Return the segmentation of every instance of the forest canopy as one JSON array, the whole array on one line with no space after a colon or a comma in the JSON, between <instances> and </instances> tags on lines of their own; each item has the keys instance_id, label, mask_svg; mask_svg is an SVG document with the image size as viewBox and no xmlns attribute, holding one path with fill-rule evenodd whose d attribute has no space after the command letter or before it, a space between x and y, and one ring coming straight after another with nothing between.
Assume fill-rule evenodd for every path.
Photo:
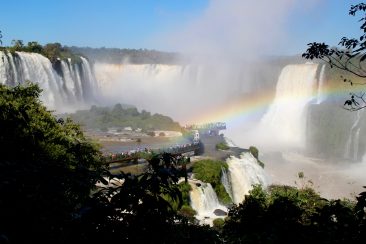
<instances>
[{"instance_id":1,"label":"forest canopy","mask_svg":"<svg viewBox=\"0 0 366 244\"><path fill-rule=\"evenodd\" d=\"M164 130L181 131L181 127L178 122L173 121L170 117L159 114L151 114L150 112L143 110L139 112L136 107L125 105L117 104L112 107L98 107L94 105L88 110L79 110L72 114L62 115L63 117L68 116L88 129L97 129L106 130L107 128L116 127L122 129L126 127L130 127L135 130L137 129L141 129L144 131L160 130Z\"/></svg>"}]
</instances>

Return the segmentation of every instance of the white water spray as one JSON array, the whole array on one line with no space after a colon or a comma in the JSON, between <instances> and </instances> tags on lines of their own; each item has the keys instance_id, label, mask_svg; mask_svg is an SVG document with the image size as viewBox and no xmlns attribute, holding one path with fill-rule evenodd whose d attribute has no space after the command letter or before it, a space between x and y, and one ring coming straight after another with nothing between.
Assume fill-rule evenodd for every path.
<instances>
[{"instance_id":1,"label":"white water spray","mask_svg":"<svg viewBox=\"0 0 366 244\"><path fill-rule=\"evenodd\" d=\"M274 100L267 113L263 117L260 123L259 131L267 133L271 137L267 140L276 140L276 143L291 145L293 147L304 147L306 138L306 126L307 104L314 99L314 94L317 89L316 84L316 73L318 66L317 64L301 64L299 65L287 65L282 71L279 77L276 89L276 95Z\"/></svg>"},{"instance_id":2,"label":"white water spray","mask_svg":"<svg viewBox=\"0 0 366 244\"><path fill-rule=\"evenodd\" d=\"M324 63L321 68L318 83L317 101L317 104L320 104L326 100L325 87L325 69L326 65Z\"/></svg>"},{"instance_id":3,"label":"white water spray","mask_svg":"<svg viewBox=\"0 0 366 244\"><path fill-rule=\"evenodd\" d=\"M233 195L231 183L229 176L230 177L227 171L224 167L222 167L222 171L221 182L223 185L225 189L229 196L230 196L231 200L233 200Z\"/></svg>"},{"instance_id":4,"label":"white water spray","mask_svg":"<svg viewBox=\"0 0 366 244\"><path fill-rule=\"evenodd\" d=\"M0 51L0 83L12 86L19 84L23 84L27 81L37 83L43 91L41 94L41 100L51 109L55 109L60 112L64 111L67 106L74 107L81 107L95 98L97 86L96 81L94 77L89 63L85 58L81 57L81 63L74 63L70 60L60 60L58 72L48 58L36 53L18 52L13 53Z\"/></svg>"},{"instance_id":5,"label":"white water spray","mask_svg":"<svg viewBox=\"0 0 366 244\"><path fill-rule=\"evenodd\" d=\"M227 213L227 208L219 203L217 196L211 185L212 184L202 182L197 180L190 180L189 182L192 188L190 192L191 205L193 209L197 212L196 217L200 222L212 225L213 219L218 218L214 213L215 209L219 209Z\"/></svg>"},{"instance_id":6,"label":"white water spray","mask_svg":"<svg viewBox=\"0 0 366 244\"><path fill-rule=\"evenodd\" d=\"M356 118L350 130L349 136L346 143L344 157L347 159L355 160L355 162L358 158L359 141L360 127L361 110L358 110L356 114Z\"/></svg>"},{"instance_id":7,"label":"white water spray","mask_svg":"<svg viewBox=\"0 0 366 244\"><path fill-rule=\"evenodd\" d=\"M233 201L236 205L240 203L244 200L244 196L251 190L253 185L261 184L263 187L267 187L269 183L268 177L266 175L263 168L259 165L257 160L251 153L248 152L240 154L240 159L232 156L226 160L229 167L229 174L233 195Z\"/></svg>"}]
</instances>

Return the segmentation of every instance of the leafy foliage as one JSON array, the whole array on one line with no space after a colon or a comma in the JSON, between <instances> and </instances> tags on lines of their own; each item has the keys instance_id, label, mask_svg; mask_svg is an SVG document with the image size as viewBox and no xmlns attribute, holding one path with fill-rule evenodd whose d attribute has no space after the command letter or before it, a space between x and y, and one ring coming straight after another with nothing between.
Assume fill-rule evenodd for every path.
<instances>
[{"instance_id":1,"label":"leafy foliage","mask_svg":"<svg viewBox=\"0 0 366 244\"><path fill-rule=\"evenodd\" d=\"M102 167L103 158L97 147L85 138L80 128L69 120L63 121L58 121L41 104L38 98L41 91L38 86L30 84L26 87L18 86L11 88L0 85L0 148L1 152L0 171L0 232L9 238L14 243L26 241L32 242L39 238L56 243L66 237L67 227L79 210L81 205L89 198L90 191L99 177ZM20 229L23 235L18 235Z\"/></svg>"},{"instance_id":2,"label":"leafy foliage","mask_svg":"<svg viewBox=\"0 0 366 244\"><path fill-rule=\"evenodd\" d=\"M140 128L145 131L156 130L169 130L180 131L181 129L180 125L176 122L173 121L170 117L159 114L155 114L151 115L151 113L144 110L140 112L134 107L128 106L123 106L120 104L116 104L113 108L92 106L90 110L80 110L73 114L68 114L72 119L86 126L87 128L96 129L111 127L130 127L134 129Z\"/></svg>"},{"instance_id":3,"label":"leafy foliage","mask_svg":"<svg viewBox=\"0 0 366 244\"><path fill-rule=\"evenodd\" d=\"M227 145L227 143L226 142L221 142L215 145L217 151L218 150L227 150L231 148Z\"/></svg>"},{"instance_id":4,"label":"leafy foliage","mask_svg":"<svg viewBox=\"0 0 366 244\"><path fill-rule=\"evenodd\" d=\"M259 165L263 168L264 168L264 164L263 162L259 160L259 151L256 147L252 146L249 147L249 152L256 158Z\"/></svg>"},{"instance_id":5,"label":"leafy foliage","mask_svg":"<svg viewBox=\"0 0 366 244\"><path fill-rule=\"evenodd\" d=\"M0 49L1 50L8 51L12 53L19 52L27 52L38 53L48 58L53 64L57 63L59 59L63 60L70 59L74 63L80 63L81 61L80 56L75 54L68 48L63 46L59 43L49 43L43 46L35 41L28 42L26 46L22 40L12 40L12 46L8 47L4 47Z\"/></svg>"},{"instance_id":6,"label":"leafy foliage","mask_svg":"<svg viewBox=\"0 0 366 244\"><path fill-rule=\"evenodd\" d=\"M287 186L272 186L265 192L260 186L256 186L239 206L234 206L230 211L224 226L223 233L225 240L229 243L363 243L365 239L364 219L366 215L364 209L360 212L360 216L356 217L358 212L355 203L348 201L335 200L329 201L322 198L310 188L298 189Z\"/></svg>"},{"instance_id":7,"label":"leafy foliage","mask_svg":"<svg viewBox=\"0 0 366 244\"><path fill-rule=\"evenodd\" d=\"M178 203L178 210L184 202L182 198L181 190L186 191L187 185L177 185L179 173L177 167L178 161L169 154L156 155L149 162L149 169L144 173L138 176L127 174L122 174L116 177L124 182L120 186L108 187L103 188L94 194L87 211L80 219L80 225L82 228L83 238L77 241L85 242L90 241L120 241L126 243L141 243L147 240L151 243L176 243L195 242L200 241L217 243L218 241L214 231L190 223L187 218L181 215L177 214L176 209L170 202ZM187 212L186 207L182 211Z\"/></svg>"},{"instance_id":8,"label":"leafy foliage","mask_svg":"<svg viewBox=\"0 0 366 244\"><path fill-rule=\"evenodd\" d=\"M180 62L182 58L180 54L168 52L163 52L154 50L140 49L129 49L107 48L73 47L74 46L68 48L74 52L79 53L85 56L92 60L100 62L120 64L121 60L127 62L134 64L175 64Z\"/></svg>"},{"instance_id":9,"label":"leafy foliage","mask_svg":"<svg viewBox=\"0 0 366 244\"><path fill-rule=\"evenodd\" d=\"M201 160L197 162L193 165L193 172L195 176L197 179L207 183L210 183L214 189L218 197L219 201L223 203L224 204L230 204L232 201L221 182L222 170L222 168L228 169L228 165L225 162L212 160L206 159L208 160Z\"/></svg>"},{"instance_id":10,"label":"leafy foliage","mask_svg":"<svg viewBox=\"0 0 366 244\"><path fill-rule=\"evenodd\" d=\"M197 242L218 243L217 235L214 230L196 225L183 215L189 212L185 207L180 215L166 198L167 196L180 206L187 202L188 186L176 184L180 173L176 166L180 161L169 154L159 154L149 159L149 169L141 175L121 174L114 177L121 181L106 182L106 179L112 179L111 174L102 167L103 158L97 147L85 138L79 126L69 120L57 119L41 104L38 98L40 93L38 86L31 84L27 87L18 86L11 88L0 85L0 146L1 150L0 173L0 241L8 240L12 243L62 243L108 241L131 243L140 243L148 239L150 243L176 243ZM96 189L95 184L98 180L106 186Z\"/></svg>"},{"instance_id":11,"label":"leafy foliage","mask_svg":"<svg viewBox=\"0 0 366 244\"><path fill-rule=\"evenodd\" d=\"M365 64L366 56L366 14L365 16L366 7L365 3L359 3L361 4L352 5L349 11L349 15L355 16L357 13L361 12L363 16L360 20L361 24L360 29L362 33L360 37L355 38L343 37L339 43L339 47L330 47L327 44L314 42L308 44L308 49L302 56L307 59L313 60L314 59L320 59L327 63L332 67L335 67L341 70L347 71L357 77L366 78L366 68ZM345 101L344 106L347 109L353 111L365 108L366 107L365 92L357 93L351 92L350 99ZM351 79L343 78L343 81L350 84L351 86L356 85L365 84L365 81L357 82Z\"/></svg>"}]
</instances>

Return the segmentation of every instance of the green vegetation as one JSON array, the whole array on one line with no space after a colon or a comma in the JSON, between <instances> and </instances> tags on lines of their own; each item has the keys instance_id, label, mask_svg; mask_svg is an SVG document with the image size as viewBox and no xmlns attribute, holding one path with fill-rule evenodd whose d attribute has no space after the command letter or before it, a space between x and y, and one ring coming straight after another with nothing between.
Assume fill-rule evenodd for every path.
<instances>
[{"instance_id":1,"label":"green vegetation","mask_svg":"<svg viewBox=\"0 0 366 244\"><path fill-rule=\"evenodd\" d=\"M1 151L0 172L0 241L9 240L5 243L80 243L109 242L140 243L148 238L151 243L183 243L192 242L217 243L218 239L215 231L206 227L198 226L183 215L186 214L192 216L191 209L183 207L180 215L164 197L167 196L179 206L186 206L189 185L177 185L180 173L177 167L179 160L168 154L153 155L148 161L147 170L139 175L134 175L121 173L113 176L103 167L104 160L98 148L84 137L80 127L70 120L56 119L39 101L40 89L34 84L27 87L19 86L12 88L0 85L0 147ZM120 179L124 184L96 188L95 184L98 180L105 185L109 185L106 179Z\"/></svg>"},{"instance_id":2,"label":"green vegetation","mask_svg":"<svg viewBox=\"0 0 366 244\"><path fill-rule=\"evenodd\" d=\"M157 50L137 49L129 49L107 48L99 48L79 47L75 47L69 47L69 49L76 53L79 53L86 56L91 60L100 62L109 63L120 64L121 60L126 61L133 64L176 64L182 61L182 57L178 53L155 51Z\"/></svg>"},{"instance_id":3,"label":"green vegetation","mask_svg":"<svg viewBox=\"0 0 366 244\"><path fill-rule=\"evenodd\" d=\"M365 237L366 231L364 227L365 221L365 205L366 194L359 195L357 203L339 200L327 200L321 197L310 188L298 189L287 186L272 186L266 192L257 185L245 199L243 203L231 209L225 223L223 231L223 238L229 243L342 243L361 243L365 241Z\"/></svg>"},{"instance_id":4,"label":"green vegetation","mask_svg":"<svg viewBox=\"0 0 366 244\"><path fill-rule=\"evenodd\" d=\"M263 162L259 160L259 151L256 147L252 146L249 147L249 152L256 158L259 165L263 168L264 168L264 164Z\"/></svg>"},{"instance_id":5,"label":"green vegetation","mask_svg":"<svg viewBox=\"0 0 366 244\"><path fill-rule=\"evenodd\" d=\"M215 145L217 151L218 150L227 150L231 148L227 145L227 143L226 142L221 142Z\"/></svg>"},{"instance_id":6,"label":"green vegetation","mask_svg":"<svg viewBox=\"0 0 366 244\"><path fill-rule=\"evenodd\" d=\"M169 154L152 155L148 160L147 170L138 175L120 173L112 177L123 181L123 185L114 185L98 188L94 187L97 180L107 185L112 176L102 166L103 158L95 145L84 137L78 125L69 120L57 120L39 101L40 90L35 84L27 87L17 86L11 89L0 84L0 148L1 152L0 171L0 241L9 240L4 243L82 243L107 242L141 243L148 239L150 243L320 243L366 243L366 192L362 192L354 202L345 200L329 200L322 198L310 188L305 187L301 189L287 186L272 186L265 190L256 185L242 203L231 208L225 222L221 220L214 220L214 228L196 225L192 217L195 213L189 206L189 197L190 185L185 183L177 184L180 175L179 160ZM211 183L217 191L221 176L221 168L228 166L222 161L203 160L195 164L193 171L200 180ZM304 175L300 173L298 178L305 179Z\"/></svg>"},{"instance_id":7,"label":"green vegetation","mask_svg":"<svg viewBox=\"0 0 366 244\"><path fill-rule=\"evenodd\" d=\"M96 182L101 176L103 159L98 147L85 138L79 126L70 121L56 120L39 101L40 91L39 87L29 83L27 87L19 86L9 88L0 84L0 148L1 152L0 171L0 236L3 234L9 238L11 243L24 243L22 238L27 238L27 242L39 242L36 239L42 236L42 240L47 240L51 243L54 237L62 239L63 229L73 221L73 215L81 211L82 206L87 202ZM23 235L18 235L20 229Z\"/></svg>"},{"instance_id":8,"label":"green vegetation","mask_svg":"<svg viewBox=\"0 0 366 244\"><path fill-rule=\"evenodd\" d=\"M189 219L189 220L194 221L194 216L196 213L196 212L190 205L190 198L189 193L192 189L189 183L187 183L183 182L179 184L178 187L182 195L182 205L180 209L178 209L178 214L179 214Z\"/></svg>"},{"instance_id":9,"label":"green vegetation","mask_svg":"<svg viewBox=\"0 0 366 244\"><path fill-rule=\"evenodd\" d=\"M347 93L349 93L349 99L344 102L343 108L352 111L357 111L366 107L365 93L361 86L360 90L352 91L354 87L366 84L366 74L364 68L366 60L366 20L365 16L366 8L366 3L359 3L351 6L348 13L353 16L360 14L362 16L359 20L360 24L359 28L361 32L360 36L346 37L342 37L340 41L336 47L328 45L324 43L313 42L308 44L308 49L302 55L303 58L312 60L315 59L319 59L328 64L332 68L336 68L336 73L342 73L344 72L348 74L346 77L340 76L344 83L348 85Z\"/></svg>"},{"instance_id":10,"label":"green vegetation","mask_svg":"<svg viewBox=\"0 0 366 244\"><path fill-rule=\"evenodd\" d=\"M225 223L224 219L220 218L217 218L213 220L213 228L219 231L222 231L223 228Z\"/></svg>"},{"instance_id":11,"label":"green vegetation","mask_svg":"<svg viewBox=\"0 0 366 244\"><path fill-rule=\"evenodd\" d=\"M232 203L232 201L221 182L222 170L222 168L228 169L228 165L224 162L223 161L211 160L207 159L209 160L203 160L196 162L193 166L193 173L195 174L195 178L204 182L209 183L211 184L217 195L219 200L221 203L226 205Z\"/></svg>"},{"instance_id":12,"label":"green vegetation","mask_svg":"<svg viewBox=\"0 0 366 244\"><path fill-rule=\"evenodd\" d=\"M92 129L103 129L113 127L117 127L121 128L130 127L135 130L140 128L144 131L159 130L167 130L180 131L181 129L180 125L176 122L173 121L170 117L159 114L155 114L151 115L151 113L144 110L140 112L134 107L128 106L130 107L124 106L120 104L116 104L113 108L92 106L90 110L82 110L78 111L73 114L66 114L69 116L75 121L83 125L87 128Z\"/></svg>"},{"instance_id":13,"label":"green vegetation","mask_svg":"<svg viewBox=\"0 0 366 244\"><path fill-rule=\"evenodd\" d=\"M57 63L58 59L64 60L71 59L71 63L81 63L80 56L74 53L68 48L63 46L59 43L50 43L43 46L35 41L28 42L26 46L22 40L12 40L12 46L6 47L0 47L0 51L8 51L14 54L18 51L19 52L27 52L38 53L48 58L53 64Z\"/></svg>"}]
</instances>

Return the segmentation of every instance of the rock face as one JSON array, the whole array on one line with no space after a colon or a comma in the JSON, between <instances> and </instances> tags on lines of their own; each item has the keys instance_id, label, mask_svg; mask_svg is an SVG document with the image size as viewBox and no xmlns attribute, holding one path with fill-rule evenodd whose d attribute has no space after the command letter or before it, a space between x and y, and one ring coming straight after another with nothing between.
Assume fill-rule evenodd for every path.
<instances>
[{"instance_id":1,"label":"rock face","mask_svg":"<svg viewBox=\"0 0 366 244\"><path fill-rule=\"evenodd\" d=\"M58 110L60 113L67 109L67 107L83 107L84 104L88 104L95 100L98 89L98 85L91 66L87 59L80 56L80 62L74 62L70 59L62 60L57 60L54 64L47 58L37 53L17 52L13 53L0 51L0 84L14 86L18 84L24 84L27 80L38 84L43 91L41 95L42 100L48 108Z\"/></svg>"},{"instance_id":2,"label":"rock face","mask_svg":"<svg viewBox=\"0 0 366 244\"><path fill-rule=\"evenodd\" d=\"M215 209L214 212L215 215L218 216L227 216L227 212L224 211L220 209Z\"/></svg>"}]
</instances>

